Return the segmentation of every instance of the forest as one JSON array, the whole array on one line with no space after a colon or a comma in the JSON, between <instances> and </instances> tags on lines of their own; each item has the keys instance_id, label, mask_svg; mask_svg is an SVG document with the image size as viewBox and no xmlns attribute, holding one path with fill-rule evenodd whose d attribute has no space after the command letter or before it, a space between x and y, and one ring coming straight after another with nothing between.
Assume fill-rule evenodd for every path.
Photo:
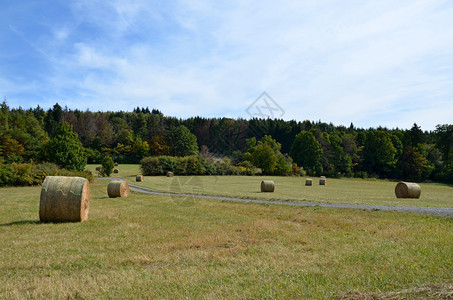
<instances>
[{"instance_id":1,"label":"forest","mask_svg":"<svg viewBox=\"0 0 453 300\"><path fill-rule=\"evenodd\" d=\"M258 169L262 174L284 175L303 174L318 176L400 179L415 181L432 181L453 183L453 124L439 124L434 131L424 131L415 122L411 129L357 128L351 123L348 127L319 121L287 121L280 119L243 119L195 117L184 119L166 116L158 110L138 107L131 112L96 112L75 110L55 104L52 108L45 110L39 106L27 109L10 108L4 100L0 107L0 185L19 185L39 183L39 178L48 173L44 172L36 179L37 169L52 169L51 173L68 171L83 172L87 163L100 164L107 156L119 163L139 163L145 161L159 163L162 157L178 159L186 163L191 159L181 160L185 157L194 157L205 165L204 169L197 171L206 174L243 174L254 175ZM226 172L212 169L212 164L219 164L230 171ZM24 181L23 174L30 174L29 178ZM180 174L191 174L185 171Z\"/></svg>"}]
</instances>

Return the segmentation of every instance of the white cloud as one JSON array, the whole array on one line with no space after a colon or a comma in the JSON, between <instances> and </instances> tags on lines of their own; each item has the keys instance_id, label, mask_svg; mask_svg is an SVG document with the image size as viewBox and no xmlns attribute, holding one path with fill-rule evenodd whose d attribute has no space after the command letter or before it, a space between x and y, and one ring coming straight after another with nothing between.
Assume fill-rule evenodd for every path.
<instances>
[{"instance_id":1,"label":"white cloud","mask_svg":"<svg viewBox=\"0 0 453 300\"><path fill-rule=\"evenodd\" d=\"M58 42L62 42L66 40L70 33L70 31L69 29L65 27L60 27L62 28L55 28L53 33L54 37L54 39Z\"/></svg>"},{"instance_id":2,"label":"white cloud","mask_svg":"<svg viewBox=\"0 0 453 300\"><path fill-rule=\"evenodd\" d=\"M452 83L453 73L453 22L451 18L453 7L447 0L390 1L368 2L344 1L286 1L282 2L230 1L226 3L182 0L163 4L140 0L129 1L117 0L109 2L80 0L72 3L73 15L64 25L55 24L52 36L60 48L52 50L56 43L41 46L41 53L51 53L52 71L42 85L46 96L52 95L71 106L96 109L129 110L137 106L157 107L167 114L182 117L197 115L246 117L245 109L265 90L286 110L285 118L319 120L348 125L369 126L410 127L415 121L426 129L433 129L437 123L451 122L453 93Z\"/></svg>"}]
</instances>

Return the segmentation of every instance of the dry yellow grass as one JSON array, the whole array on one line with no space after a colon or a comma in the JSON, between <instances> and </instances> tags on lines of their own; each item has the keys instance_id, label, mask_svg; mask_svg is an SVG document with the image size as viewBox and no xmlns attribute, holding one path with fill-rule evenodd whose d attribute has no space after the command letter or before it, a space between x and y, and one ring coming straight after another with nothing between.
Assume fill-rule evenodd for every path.
<instances>
[{"instance_id":1,"label":"dry yellow grass","mask_svg":"<svg viewBox=\"0 0 453 300\"><path fill-rule=\"evenodd\" d=\"M323 299L339 297L356 292L369 295L419 288L432 284L446 286L453 283L453 219L426 215L373 211L292 207L222 202L223 201L194 199L191 206L184 206L166 196L152 196L133 193L127 198L109 199L105 192L107 181L97 181L92 186L90 217L85 223L44 224L38 223L39 188L0 189L0 299L30 298L202 298L207 299L230 298L301 298Z\"/></svg>"}]
</instances>

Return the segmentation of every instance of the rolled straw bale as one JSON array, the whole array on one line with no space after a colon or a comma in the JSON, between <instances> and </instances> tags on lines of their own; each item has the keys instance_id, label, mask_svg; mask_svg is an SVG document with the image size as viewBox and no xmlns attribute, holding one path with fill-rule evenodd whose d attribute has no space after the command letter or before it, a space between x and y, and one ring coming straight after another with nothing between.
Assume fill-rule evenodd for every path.
<instances>
[{"instance_id":1,"label":"rolled straw bale","mask_svg":"<svg viewBox=\"0 0 453 300\"><path fill-rule=\"evenodd\" d=\"M170 171L168 172L167 173L167 177L174 177L174 173Z\"/></svg>"},{"instance_id":2,"label":"rolled straw bale","mask_svg":"<svg viewBox=\"0 0 453 300\"><path fill-rule=\"evenodd\" d=\"M114 166L117 167L118 165L117 161L116 163L115 161Z\"/></svg>"},{"instance_id":3,"label":"rolled straw bale","mask_svg":"<svg viewBox=\"0 0 453 300\"><path fill-rule=\"evenodd\" d=\"M396 185L395 189L395 193L397 198L414 198L418 199L419 198L421 194L421 190L420 186L416 183L408 182L400 182Z\"/></svg>"},{"instance_id":4,"label":"rolled straw bale","mask_svg":"<svg viewBox=\"0 0 453 300\"><path fill-rule=\"evenodd\" d=\"M261 192L274 192L275 186L273 181L263 180L261 183Z\"/></svg>"},{"instance_id":5,"label":"rolled straw bale","mask_svg":"<svg viewBox=\"0 0 453 300\"><path fill-rule=\"evenodd\" d=\"M120 172L119 171L118 169L114 169L114 173L116 174Z\"/></svg>"},{"instance_id":6,"label":"rolled straw bale","mask_svg":"<svg viewBox=\"0 0 453 300\"><path fill-rule=\"evenodd\" d=\"M123 181L112 181L108 184L107 189L108 195L110 198L121 197L127 197L129 194L129 186L127 182Z\"/></svg>"},{"instance_id":7,"label":"rolled straw bale","mask_svg":"<svg viewBox=\"0 0 453 300\"><path fill-rule=\"evenodd\" d=\"M327 180L325 176L321 176L319 181L319 185L326 185L327 184Z\"/></svg>"},{"instance_id":8,"label":"rolled straw bale","mask_svg":"<svg viewBox=\"0 0 453 300\"><path fill-rule=\"evenodd\" d=\"M137 175L136 177L136 181L139 182L143 182L144 180L144 176L142 175Z\"/></svg>"},{"instance_id":9,"label":"rolled straw bale","mask_svg":"<svg viewBox=\"0 0 453 300\"><path fill-rule=\"evenodd\" d=\"M312 179L307 178L305 182L305 185L308 186L312 186Z\"/></svg>"},{"instance_id":10,"label":"rolled straw bale","mask_svg":"<svg viewBox=\"0 0 453 300\"><path fill-rule=\"evenodd\" d=\"M86 178L76 177L52 176L47 176L44 181L42 186L40 198L39 217L41 222L82 222L88 219L90 196L90 187L89 182Z\"/></svg>"},{"instance_id":11,"label":"rolled straw bale","mask_svg":"<svg viewBox=\"0 0 453 300\"><path fill-rule=\"evenodd\" d=\"M101 170L101 167L97 166L99 167L95 167L97 168L94 170L99 171Z\"/></svg>"}]
</instances>

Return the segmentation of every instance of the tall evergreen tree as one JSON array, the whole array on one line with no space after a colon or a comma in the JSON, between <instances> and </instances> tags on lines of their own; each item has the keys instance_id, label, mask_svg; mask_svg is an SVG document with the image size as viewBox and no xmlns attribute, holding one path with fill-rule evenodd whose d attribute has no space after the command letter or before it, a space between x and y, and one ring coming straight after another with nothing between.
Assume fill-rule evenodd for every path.
<instances>
[{"instance_id":1,"label":"tall evergreen tree","mask_svg":"<svg viewBox=\"0 0 453 300\"><path fill-rule=\"evenodd\" d=\"M78 138L77 134L73 132L72 126L66 122L62 122L57 128L55 137L50 140L46 145L46 157L48 161L53 162L62 167L71 170L81 171L85 168L87 161L85 150Z\"/></svg>"}]
</instances>

